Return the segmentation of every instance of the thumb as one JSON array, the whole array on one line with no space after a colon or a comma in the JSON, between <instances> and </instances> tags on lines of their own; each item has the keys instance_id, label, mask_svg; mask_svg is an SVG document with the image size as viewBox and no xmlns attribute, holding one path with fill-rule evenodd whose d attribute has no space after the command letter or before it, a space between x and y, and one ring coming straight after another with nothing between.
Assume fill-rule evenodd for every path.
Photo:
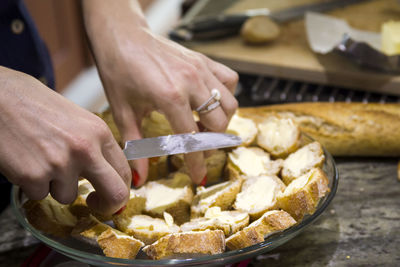
<instances>
[{"instance_id":1,"label":"thumb","mask_svg":"<svg viewBox=\"0 0 400 267\"><path fill-rule=\"evenodd\" d=\"M115 122L120 132L123 144L129 140L134 140L141 139L142 137L140 129L141 122L142 118L136 115L131 108L128 108L123 111L122 117L119 113L115 118ZM136 160L132 160L128 161L132 171L132 182L135 187L142 185L146 181L148 173L148 159L140 159Z\"/></svg>"}]
</instances>

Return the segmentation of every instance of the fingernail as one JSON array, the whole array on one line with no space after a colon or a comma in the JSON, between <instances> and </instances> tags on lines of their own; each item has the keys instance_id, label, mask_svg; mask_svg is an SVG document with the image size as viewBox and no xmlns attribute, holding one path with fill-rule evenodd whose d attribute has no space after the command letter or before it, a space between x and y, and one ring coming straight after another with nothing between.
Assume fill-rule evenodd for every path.
<instances>
[{"instance_id":1,"label":"fingernail","mask_svg":"<svg viewBox=\"0 0 400 267\"><path fill-rule=\"evenodd\" d=\"M201 181L199 185L201 186L205 186L207 181L207 176L205 176L202 181Z\"/></svg>"},{"instance_id":2,"label":"fingernail","mask_svg":"<svg viewBox=\"0 0 400 267\"><path fill-rule=\"evenodd\" d=\"M118 215L124 211L126 207L126 205L125 205L118 210L118 211L113 214L114 215Z\"/></svg>"},{"instance_id":3,"label":"fingernail","mask_svg":"<svg viewBox=\"0 0 400 267\"><path fill-rule=\"evenodd\" d=\"M138 173L135 169L132 169L132 175L133 185L136 187L139 182L140 178L139 174Z\"/></svg>"}]
</instances>

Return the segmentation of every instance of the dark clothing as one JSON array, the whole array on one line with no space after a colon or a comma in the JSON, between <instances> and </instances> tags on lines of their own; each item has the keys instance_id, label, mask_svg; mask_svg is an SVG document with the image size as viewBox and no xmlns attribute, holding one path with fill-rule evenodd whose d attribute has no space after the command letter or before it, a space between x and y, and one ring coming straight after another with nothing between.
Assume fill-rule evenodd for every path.
<instances>
[{"instance_id":1,"label":"dark clothing","mask_svg":"<svg viewBox=\"0 0 400 267\"><path fill-rule=\"evenodd\" d=\"M50 57L46 47L39 34L22 0L0 0L0 65L6 67L26 73L40 80L53 89L55 85L52 65ZM0 212L9 202L10 184L0 173Z\"/></svg>"}]
</instances>

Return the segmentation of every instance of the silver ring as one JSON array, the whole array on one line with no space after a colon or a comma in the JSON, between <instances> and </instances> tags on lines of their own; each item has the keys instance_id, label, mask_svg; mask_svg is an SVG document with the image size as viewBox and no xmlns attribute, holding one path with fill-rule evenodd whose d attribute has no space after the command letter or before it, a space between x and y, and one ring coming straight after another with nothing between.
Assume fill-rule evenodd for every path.
<instances>
[{"instance_id":1,"label":"silver ring","mask_svg":"<svg viewBox=\"0 0 400 267\"><path fill-rule=\"evenodd\" d=\"M203 114L211 111L217 108L220 104L221 94L219 90L214 88L214 89L211 90L211 94L210 98L206 100L203 104L198 107L195 111L199 113L199 114Z\"/></svg>"}]
</instances>

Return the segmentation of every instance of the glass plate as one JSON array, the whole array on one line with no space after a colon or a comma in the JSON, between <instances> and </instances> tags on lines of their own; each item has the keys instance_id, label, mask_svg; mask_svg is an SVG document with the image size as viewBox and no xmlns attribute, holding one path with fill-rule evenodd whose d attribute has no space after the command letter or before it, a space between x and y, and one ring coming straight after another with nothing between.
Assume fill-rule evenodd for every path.
<instances>
[{"instance_id":1,"label":"glass plate","mask_svg":"<svg viewBox=\"0 0 400 267\"><path fill-rule=\"evenodd\" d=\"M155 266L168 265L182 266L193 265L222 265L236 262L253 257L257 255L265 253L283 244L297 235L320 216L324 212L336 193L339 178L338 173L333 157L324 149L325 157L326 157L323 169L327 174L329 181L330 192L325 197L321 199L314 214L305 216L300 223L284 231L268 237L266 240L255 245L238 250L225 252L221 254L203 256L181 259L174 259L154 260L146 259L144 253L139 252L137 259L131 260L106 257L99 248L96 248L85 243L72 238L57 238L37 230L30 224L26 218L22 205L26 199L22 191L18 186L13 186L12 197L12 204L14 212L19 222L39 240L55 250L69 257L79 261L98 266L147 266L151 265Z\"/></svg>"}]
</instances>

